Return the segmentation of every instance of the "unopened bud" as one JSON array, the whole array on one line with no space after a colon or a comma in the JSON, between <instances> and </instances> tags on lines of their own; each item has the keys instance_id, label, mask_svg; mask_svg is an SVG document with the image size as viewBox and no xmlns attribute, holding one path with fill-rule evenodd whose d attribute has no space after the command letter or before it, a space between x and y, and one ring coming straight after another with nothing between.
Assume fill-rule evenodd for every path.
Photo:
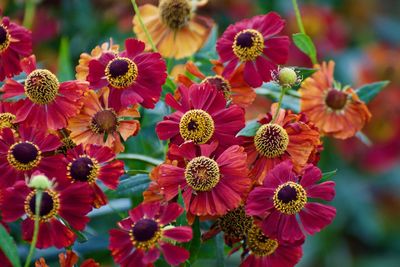
<instances>
[{"instance_id":1,"label":"unopened bud","mask_svg":"<svg viewBox=\"0 0 400 267\"><path fill-rule=\"evenodd\" d=\"M278 78L280 85L285 86L293 86L297 81L297 75L294 69L286 67L281 69L280 69L278 74Z\"/></svg>"},{"instance_id":2,"label":"unopened bud","mask_svg":"<svg viewBox=\"0 0 400 267\"><path fill-rule=\"evenodd\" d=\"M52 183L48 178L48 177L43 174L36 174L38 175L33 175L28 185L29 187L41 190L45 190L50 188L52 187Z\"/></svg>"}]
</instances>

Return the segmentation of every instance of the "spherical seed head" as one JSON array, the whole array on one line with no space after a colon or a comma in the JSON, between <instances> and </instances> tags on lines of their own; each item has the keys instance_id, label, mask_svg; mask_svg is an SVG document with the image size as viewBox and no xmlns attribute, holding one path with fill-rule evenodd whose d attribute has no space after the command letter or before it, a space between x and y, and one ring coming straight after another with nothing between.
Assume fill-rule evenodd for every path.
<instances>
[{"instance_id":1,"label":"spherical seed head","mask_svg":"<svg viewBox=\"0 0 400 267\"><path fill-rule=\"evenodd\" d=\"M294 86L292 85L296 84L298 78L296 73L294 69L292 68L285 67L285 68L280 69L278 74L278 78L280 85L287 87Z\"/></svg>"},{"instance_id":2,"label":"spherical seed head","mask_svg":"<svg viewBox=\"0 0 400 267\"><path fill-rule=\"evenodd\" d=\"M212 159L204 156L200 156L193 159L187 164L185 171L185 175L186 181L190 187L196 191L209 191L215 187L218 183L220 179L220 174L218 164Z\"/></svg>"},{"instance_id":3,"label":"spherical seed head","mask_svg":"<svg viewBox=\"0 0 400 267\"><path fill-rule=\"evenodd\" d=\"M330 89L325 99L325 102L328 107L334 110L342 110L345 106L347 102L347 94L343 92L336 89Z\"/></svg>"},{"instance_id":4,"label":"spherical seed head","mask_svg":"<svg viewBox=\"0 0 400 267\"><path fill-rule=\"evenodd\" d=\"M273 124L269 123L263 125L258 129L254 138L254 143L257 151L262 155L268 158L274 158L283 155L286 150L289 143L289 137L285 129L281 126L277 124Z\"/></svg>"},{"instance_id":5,"label":"spherical seed head","mask_svg":"<svg viewBox=\"0 0 400 267\"><path fill-rule=\"evenodd\" d=\"M195 110L190 110L185 113L181 118L179 125L180 133L183 139L186 141L192 140L197 144L203 144L210 140L214 132L214 122L212 118L206 111L198 109L193 109Z\"/></svg>"},{"instance_id":6,"label":"spherical seed head","mask_svg":"<svg viewBox=\"0 0 400 267\"><path fill-rule=\"evenodd\" d=\"M44 105L50 103L54 101L58 93L59 89L59 82L57 78L54 74L49 71L45 69L36 69L29 74L25 81L24 90L25 88L25 93L30 100L36 104Z\"/></svg>"}]
</instances>

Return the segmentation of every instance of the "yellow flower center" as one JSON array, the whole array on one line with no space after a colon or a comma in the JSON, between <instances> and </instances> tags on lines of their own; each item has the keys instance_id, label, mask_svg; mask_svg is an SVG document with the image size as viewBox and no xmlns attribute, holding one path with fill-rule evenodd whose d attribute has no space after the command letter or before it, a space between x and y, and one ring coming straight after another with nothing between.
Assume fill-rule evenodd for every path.
<instances>
[{"instance_id":1,"label":"yellow flower center","mask_svg":"<svg viewBox=\"0 0 400 267\"><path fill-rule=\"evenodd\" d=\"M203 83L208 83L212 85L219 91L223 93L225 98L227 101L231 99L231 88L230 84L226 79L219 75L214 75L216 76L209 76L205 78L202 82Z\"/></svg>"},{"instance_id":2,"label":"yellow flower center","mask_svg":"<svg viewBox=\"0 0 400 267\"><path fill-rule=\"evenodd\" d=\"M54 74L49 71L45 69L37 69L30 73L25 81L24 90L25 88L25 93L30 100L36 104L40 104L43 105L48 104L54 101L58 93L59 89L59 82L57 78Z\"/></svg>"},{"instance_id":3,"label":"yellow flower center","mask_svg":"<svg viewBox=\"0 0 400 267\"><path fill-rule=\"evenodd\" d=\"M280 125L276 124L264 124L258 129L254 138L254 143L257 151L262 155L268 158L274 158L283 155L286 150L289 143L289 138L287 133L285 129L283 129Z\"/></svg>"},{"instance_id":4,"label":"yellow flower center","mask_svg":"<svg viewBox=\"0 0 400 267\"><path fill-rule=\"evenodd\" d=\"M347 102L347 94L341 91L334 89L330 89L327 94L325 100L326 105L330 108L336 111L337 110L342 110L345 106Z\"/></svg>"},{"instance_id":5,"label":"yellow flower center","mask_svg":"<svg viewBox=\"0 0 400 267\"><path fill-rule=\"evenodd\" d=\"M75 159L67 165L67 177L73 180L74 181L79 181L83 182L94 183L96 180L99 173L100 167L100 166L97 160L89 157L85 155L80 155L80 157L76 159Z\"/></svg>"},{"instance_id":6,"label":"yellow flower center","mask_svg":"<svg viewBox=\"0 0 400 267\"><path fill-rule=\"evenodd\" d=\"M97 112L92 118L91 123L89 127L93 132L98 134L101 133L112 133L116 131L119 125L118 117L117 116L116 112L112 109L108 109Z\"/></svg>"},{"instance_id":7,"label":"yellow flower center","mask_svg":"<svg viewBox=\"0 0 400 267\"><path fill-rule=\"evenodd\" d=\"M307 196L306 192L303 187L299 184L290 181L283 184L278 187L275 191L273 198L273 203L275 208L282 213L289 215L292 215L297 213L304 207L307 202Z\"/></svg>"},{"instance_id":8,"label":"yellow flower center","mask_svg":"<svg viewBox=\"0 0 400 267\"><path fill-rule=\"evenodd\" d=\"M195 110L190 110L185 113L182 117L179 124L180 134L185 141L193 140L196 144L203 144L207 142L212 136L214 132L214 122L211 116L206 112L202 110L198 109L193 109Z\"/></svg>"},{"instance_id":9,"label":"yellow flower center","mask_svg":"<svg viewBox=\"0 0 400 267\"><path fill-rule=\"evenodd\" d=\"M160 13L161 20L171 29L176 31L185 26L188 22L190 18L191 14L191 5L189 1L185 0L161 0L159 5Z\"/></svg>"},{"instance_id":10,"label":"yellow flower center","mask_svg":"<svg viewBox=\"0 0 400 267\"><path fill-rule=\"evenodd\" d=\"M264 39L262 35L259 31L252 29L243 30L236 34L234 41L232 46L234 54L243 62L248 61L252 61L254 60L263 53L264 45Z\"/></svg>"},{"instance_id":11,"label":"yellow flower center","mask_svg":"<svg viewBox=\"0 0 400 267\"><path fill-rule=\"evenodd\" d=\"M57 153L59 153L66 154L68 150L73 148L77 146L76 145L74 141L68 136L61 139L61 141L62 145L57 149Z\"/></svg>"},{"instance_id":12,"label":"yellow flower center","mask_svg":"<svg viewBox=\"0 0 400 267\"><path fill-rule=\"evenodd\" d=\"M221 230L227 235L232 238L237 239L243 239L247 234L253 223L253 218L245 213L244 205L230 211L224 215L218 218L217 222Z\"/></svg>"},{"instance_id":13,"label":"yellow flower center","mask_svg":"<svg viewBox=\"0 0 400 267\"><path fill-rule=\"evenodd\" d=\"M16 169L20 171L25 171L30 170L39 165L42 157L41 152L38 146L31 142L27 141L23 142L21 141L12 145L8 150L7 159L10 165L11 165Z\"/></svg>"},{"instance_id":14,"label":"yellow flower center","mask_svg":"<svg viewBox=\"0 0 400 267\"><path fill-rule=\"evenodd\" d=\"M161 231L160 226L156 220L143 218L133 224L131 229L129 233L130 237L132 243L136 248L144 250L148 250L153 247L157 244L162 235Z\"/></svg>"},{"instance_id":15,"label":"yellow flower center","mask_svg":"<svg viewBox=\"0 0 400 267\"><path fill-rule=\"evenodd\" d=\"M16 118L17 117L13 114L6 112L4 113L0 113L0 130L4 128L14 128L14 126L13 122Z\"/></svg>"},{"instance_id":16,"label":"yellow flower center","mask_svg":"<svg viewBox=\"0 0 400 267\"><path fill-rule=\"evenodd\" d=\"M10 35L8 31L5 27L5 26L1 24L0 27L0 53L4 52L9 46L10 44Z\"/></svg>"},{"instance_id":17,"label":"yellow flower center","mask_svg":"<svg viewBox=\"0 0 400 267\"><path fill-rule=\"evenodd\" d=\"M210 158L204 156L200 156L192 159L187 165L185 171L185 175L186 181L189 186L196 191L209 191L215 187L218 183L220 179L220 175L219 168L217 162Z\"/></svg>"},{"instance_id":18,"label":"yellow flower center","mask_svg":"<svg viewBox=\"0 0 400 267\"><path fill-rule=\"evenodd\" d=\"M117 57L110 61L107 65L105 71L106 77L109 83L114 87L118 89L123 89L133 84L136 79L138 75L138 70L137 66L131 59L123 57Z\"/></svg>"},{"instance_id":19,"label":"yellow flower center","mask_svg":"<svg viewBox=\"0 0 400 267\"><path fill-rule=\"evenodd\" d=\"M267 256L272 254L275 252L279 245L277 241L269 238L263 234L260 228L253 224L248 233L247 240L248 246L251 252L257 256L264 257L262 256Z\"/></svg>"},{"instance_id":20,"label":"yellow flower center","mask_svg":"<svg viewBox=\"0 0 400 267\"><path fill-rule=\"evenodd\" d=\"M42 196L39 214L40 218L40 222L46 222L48 221L58 214L58 209L59 211L60 205L59 194L53 190L47 189L49 190L43 191ZM24 207L25 212L30 219L34 220L36 211L36 190L31 191L25 200Z\"/></svg>"}]
</instances>

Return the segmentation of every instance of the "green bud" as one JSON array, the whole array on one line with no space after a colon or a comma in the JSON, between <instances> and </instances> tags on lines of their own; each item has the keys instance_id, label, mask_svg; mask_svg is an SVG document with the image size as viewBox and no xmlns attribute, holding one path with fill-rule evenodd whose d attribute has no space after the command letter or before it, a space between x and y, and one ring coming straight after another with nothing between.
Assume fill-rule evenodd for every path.
<instances>
[{"instance_id":1,"label":"green bud","mask_svg":"<svg viewBox=\"0 0 400 267\"><path fill-rule=\"evenodd\" d=\"M283 86L290 86L294 85L297 81L297 75L294 69L286 67L279 70L278 77L279 83Z\"/></svg>"},{"instance_id":2,"label":"green bud","mask_svg":"<svg viewBox=\"0 0 400 267\"><path fill-rule=\"evenodd\" d=\"M34 175L29 182L28 186L35 189L44 190L48 189L52 187L52 183L48 178L48 177L42 174L37 174L39 175Z\"/></svg>"}]
</instances>

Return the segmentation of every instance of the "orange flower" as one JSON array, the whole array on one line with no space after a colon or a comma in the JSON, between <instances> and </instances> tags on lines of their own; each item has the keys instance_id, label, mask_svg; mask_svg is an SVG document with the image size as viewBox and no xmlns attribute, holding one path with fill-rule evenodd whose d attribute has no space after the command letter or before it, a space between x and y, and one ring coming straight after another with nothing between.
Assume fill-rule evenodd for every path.
<instances>
[{"instance_id":1,"label":"orange flower","mask_svg":"<svg viewBox=\"0 0 400 267\"><path fill-rule=\"evenodd\" d=\"M109 42L104 42L101 46L97 46L91 51L90 55L86 53L83 53L80 55L79 64L76 68L76 79L79 80L86 81L86 77L88 76L89 70L89 62L93 59L99 59L102 54L108 52L118 53L119 49L119 45L113 44L113 40L111 38Z\"/></svg>"},{"instance_id":2,"label":"orange flower","mask_svg":"<svg viewBox=\"0 0 400 267\"><path fill-rule=\"evenodd\" d=\"M87 92L83 100L84 104L79 114L68 121L68 130L71 131L70 138L77 144L96 144L110 147L117 153L123 152L124 148L122 141L126 141L129 137L137 134L140 128L139 121L133 119L140 117L137 107L116 109L109 105L109 89L106 87L96 93L92 90Z\"/></svg>"},{"instance_id":3,"label":"orange flower","mask_svg":"<svg viewBox=\"0 0 400 267\"><path fill-rule=\"evenodd\" d=\"M227 101L232 100L232 104L233 103L245 108L250 105L255 100L256 94L254 90L244 81L243 76L243 71L244 65L242 65L233 72L229 77L224 75L223 74L224 68L223 64L218 61L212 60L212 64L214 65L213 70L216 75L212 76L207 76L201 72L197 66L192 62L188 62L186 65L186 70L191 74L196 77L200 79L202 83L208 82L210 84L216 87L219 91L223 93ZM184 85L189 88L194 82L194 81L184 75L178 75L178 81Z\"/></svg>"},{"instance_id":4,"label":"orange flower","mask_svg":"<svg viewBox=\"0 0 400 267\"><path fill-rule=\"evenodd\" d=\"M72 267L76 265L78 261L78 256L71 250L67 250L65 254L64 253L60 253L59 255L59 259L60 267ZM100 267L100 264L96 262L92 259L88 259L83 262L80 266L81 267ZM46 262L44 258L41 258L35 262L35 267L49 267Z\"/></svg>"},{"instance_id":5,"label":"orange flower","mask_svg":"<svg viewBox=\"0 0 400 267\"><path fill-rule=\"evenodd\" d=\"M180 59L186 57L191 56L201 48L207 39L214 24L210 18L199 16L194 13L195 8L208 2L206 1L199 1L195 4L196 1L182 0L161 0L158 7L148 4L139 7L140 14L145 25L158 50L163 57ZM148 40L136 14L133 20L134 25L133 30L139 39L145 42L149 48Z\"/></svg>"},{"instance_id":6,"label":"orange flower","mask_svg":"<svg viewBox=\"0 0 400 267\"><path fill-rule=\"evenodd\" d=\"M365 124L370 119L371 115L365 103L360 100L355 91L351 88L346 88L341 89L336 87L333 76L335 63L331 60L329 63L323 62L321 66L316 64L315 68L321 69L315 73L304 81L299 91L301 96L301 111L306 114L311 121L320 129L321 133L341 139L346 139L355 135L357 131L361 130Z\"/></svg>"}]
</instances>

